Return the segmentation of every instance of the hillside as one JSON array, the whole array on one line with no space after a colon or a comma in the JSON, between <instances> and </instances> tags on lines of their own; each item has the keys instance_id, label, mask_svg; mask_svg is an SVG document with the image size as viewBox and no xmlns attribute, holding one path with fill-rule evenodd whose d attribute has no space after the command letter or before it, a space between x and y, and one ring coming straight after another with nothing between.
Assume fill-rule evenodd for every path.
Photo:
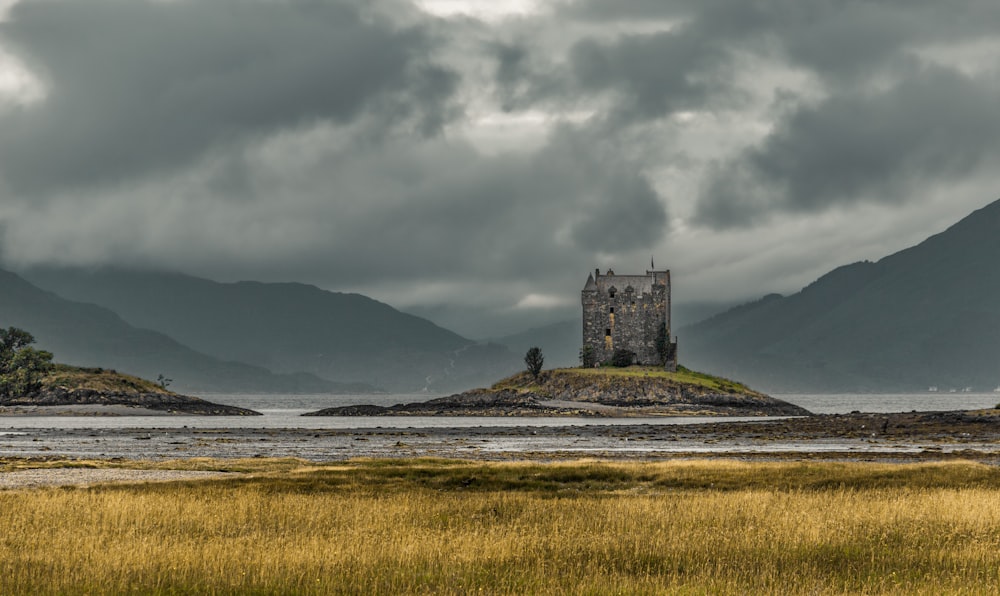
<instances>
[{"instance_id":1,"label":"hillside","mask_svg":"<svg viewBox=\"0 0 1000 596\"><path fill-rule=\"evenodd\" d=\"M477 389L454 395L426 401L388 406L359 405L325 409L309 415L324 416L376 415L395 416L588 416L614 417L699 415L704 416L786 416L809 415L806 410L750 389L743 384L682 368L675 372L668 372L660 367L635 367L585 369L577 368L544 371L535 379L526 371L504 379L487 389Z\"/></svg>"},{"instance_id":2,"label":"hillside","mask_svg":"<svg viewBox=\"0 0 1000 596\"><path fill-rule=\"evenodd\" d=\"M245 416L260 414L255 411L233 406L223 405L176 393L147 380L101 368L83 368L57 364L42 380L42 390L36 395L0 398L0 404L6 411L15 410L19 407L43 406L47 409L59 406L126 406L126 413L134 409L158 411L172 414Z\"/></svg>"},{"instance_id":3,"label":"hillside","mask_svg":"<svg viewBox=\"0 0 1000 596\"><path fill-rule=\"evenodd\" d=\"M14 326L29 331L36 338L38 347L53 352L56 360L84 367L109 367L142 377L155 378L160 374L174 378L174 388L187 392L330 392L349 388L308 374L276 375L260 367L225 361L196 352L163 334L129 325L114 313L98 306L71 301L40 289L12 273L0 269L0 327Z\"/></svg>"},{"instance_id":4,"label":"hillside","mask_svg":"<svg viewBox=\"0 0 1000 596\"><path fill-rule=\"evenodd\" d=\"M330 292L305 284L244 282L222 283L180 274L102 269L35 269L23 273L28 280L67 299L96 304L114 311L130 324L163 333L194 349L217 358L248 363L281 373L306 372L327 379L366 383L396 391L432 390L443 391L469 387L519 368L519 358L500 345L480 345L422 319L361 295Z\"/></svg>"},{"instance_id":5,"label":"hillside","mask_svg":"<svg viewBox=\"0 0 1000 596\"><path fill-rule=\"evenodd\" d=\"M544 354L546 367L572 367L580 365L579 354L582 343L582 319L578 316L572 319L538 327L534 327L519 333L489 340L505 346L515 354L522 355L531 347L536 346L540 347ZM724 311L734 305L730 303L712 302L673 303L672 321L675 329L707 318Z\"/></svg>"},{"instance_id":6,"label":"hillside","mask_svg":"<svg viewBox=\"0 0 1000 596\"><path fill-rule=\"evenodd\" d=\"M740 378L771 391L921 391L933 386L991 391L1000 381L1000 273L1000 200L978 210L946 230L915 246L873 262L861 262L837 268L793 296L773 295L680 330L683 363L709 369Z\"/></svg>"},{"instance_id":7,"label":"hillside","mask_svg":"<svg viewBox=\"0 0 1000 596\"><path fill-rule=\"evenodd\" d=\"M554 367L571 367L579 364L579 351L581 346L582 332L582 321L578 318L573 320L560 322L540 327L535 327L519 333L491 340L505 346L515 354L523 355L532 347L538 346L544 354L546 366Z\"/></svg>"}]
</instances>

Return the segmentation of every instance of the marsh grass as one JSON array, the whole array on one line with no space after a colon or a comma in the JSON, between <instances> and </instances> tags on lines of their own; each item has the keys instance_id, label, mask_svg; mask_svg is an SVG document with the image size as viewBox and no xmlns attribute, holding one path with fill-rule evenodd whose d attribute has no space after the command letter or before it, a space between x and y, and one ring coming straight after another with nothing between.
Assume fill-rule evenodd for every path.
<instances>
[{"instance_id":1,"label":"marsh grass","mask_svg":"<svg viewBox=\"0 0 1000 596\"><path fill-rule=\"evenodd\" d=\"M814 463L667 462L661 463L488 463L429 460L362 461L322 466L294 460L232 462L204 460L195 465L250 472L241 479L0 492L0 593L471 593L800 593L995 593L1000 585L1000 475L994 467L968 463L901 465Z\"/></svg>"}]
</instances>

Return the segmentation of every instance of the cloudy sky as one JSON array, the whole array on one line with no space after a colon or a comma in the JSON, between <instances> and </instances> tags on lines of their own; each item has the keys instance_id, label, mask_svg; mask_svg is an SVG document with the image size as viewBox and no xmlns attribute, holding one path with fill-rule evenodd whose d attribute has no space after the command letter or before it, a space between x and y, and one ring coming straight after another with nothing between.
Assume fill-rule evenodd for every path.
<instances>
[{"instance_id":1,"label":"cloudy sky","mask_svg":"<svg viewBox=\"0 0 1000 596\"><path fill-rule=\"evenodd\" d=\"M362 292L475 337L519 331L521 327L575 316L586 273L597 266L641 273L654 255L657 267L673 269L676 301L727 301L798 289L837 265L883 256L919 241L1000 196L1000 4L994 0L551 0L490 0L0 0L0 258L9 268L42 263L154 267L227 280L302 281L333 290Z\"/></svg>"}]
</instances>

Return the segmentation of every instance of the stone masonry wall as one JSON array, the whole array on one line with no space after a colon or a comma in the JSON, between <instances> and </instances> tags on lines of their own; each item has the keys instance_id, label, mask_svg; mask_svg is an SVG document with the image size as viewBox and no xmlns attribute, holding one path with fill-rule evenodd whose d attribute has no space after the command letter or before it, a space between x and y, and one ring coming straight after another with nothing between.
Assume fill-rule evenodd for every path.
<instances>
[{"instance_id":1,"label":"stone masonry wall","mask_svg":"<svg viewBox=\"0 0 1000 596\"><path fill-rule=\"evenodd\" d=\"M585 346L590 346L596 361L603 362L610 360L616 349L623 348L635 352L638 363L649 365L659 364L659 355L656 349L656 341L661 325L665 325L668 342L670 337L670 284L669 271L648 272L643 276L624 275L619 277L610 272L601 276L599 271L591 284L590 279L582 294L583 318L583 342Z\"/></svg>"}]
</instances>

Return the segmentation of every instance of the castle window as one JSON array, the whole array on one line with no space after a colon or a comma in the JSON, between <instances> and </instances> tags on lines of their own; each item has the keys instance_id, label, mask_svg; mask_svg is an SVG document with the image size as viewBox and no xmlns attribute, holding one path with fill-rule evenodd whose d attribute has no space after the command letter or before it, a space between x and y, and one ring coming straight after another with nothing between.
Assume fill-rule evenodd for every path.
<instances>
[{"instance_id":1,"label":"castle window","mask_svg":"<svg viewBox=\"0 0 1000 596\"><path fill-rule=\"evenodd\" d=\"M614 314L615 310L615 309L613 306L609 308L609 313Z\"/></svg>"},{"instance_id":2,"label":"castle window","mask_svg":"<svg viewBox=\"0 0 1000 596\"><path fill-rule=\"evenodd\" d=\"M610 328L606 328L605 332L605 336L608 337L612 336L611 335L611 330Z\"/></svg>"},{"instance_id":3,"label":"castle window","mask_svg":"<svg viewBox=\"0 0 1000 596\"><path fill-rule=\"evenodd\" d=\"M617 289L613 288L609 290L609 296L610 298L614 298L616 294L616 290Z\"/></svg>"}]
</instances>

